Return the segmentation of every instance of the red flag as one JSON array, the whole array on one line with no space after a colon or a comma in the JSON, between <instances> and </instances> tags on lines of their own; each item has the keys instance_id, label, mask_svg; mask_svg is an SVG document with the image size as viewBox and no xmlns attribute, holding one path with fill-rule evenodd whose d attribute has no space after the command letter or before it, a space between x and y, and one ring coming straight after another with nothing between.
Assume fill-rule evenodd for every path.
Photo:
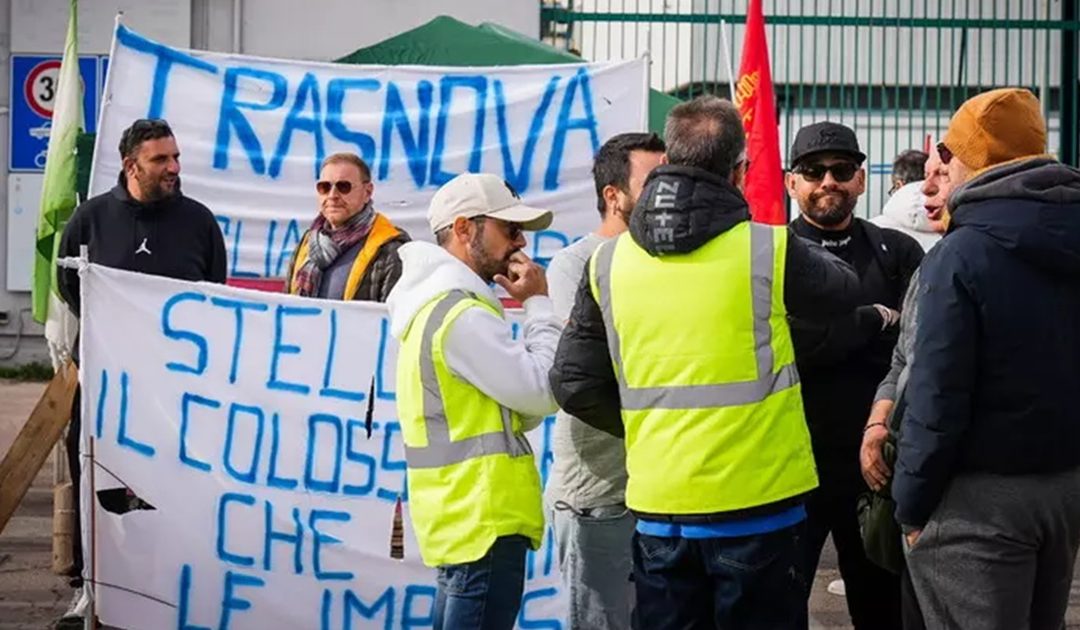
<instances>
[{"instance_id":1,"label":"red flag","mask_svg":"<svg viewBox=\"0 0 1080 630\"><path fill-rule=\"evenodd\" d=\"M745 183L745 196L749 204L753 220L764 223L783 224L787 222L787 209L784 204L783 183L779 146L779 135L764 18L761 0L751 0L749 4L745 37L734 102L740 111L747 136L747 154L750 164Z\"/></svg>"}]
</instances>

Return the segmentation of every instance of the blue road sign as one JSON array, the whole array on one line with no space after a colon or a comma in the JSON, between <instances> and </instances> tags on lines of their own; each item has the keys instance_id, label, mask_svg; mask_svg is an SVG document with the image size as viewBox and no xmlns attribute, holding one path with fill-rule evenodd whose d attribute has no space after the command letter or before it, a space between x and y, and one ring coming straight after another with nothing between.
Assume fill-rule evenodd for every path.
<instances>
[{"instance_id":1,"label":"blue road sign","mask_svg":"<svg viewBox=\"0 0 1080 630\"><path fill-rule=\"evenodd\" d=\"M9 161L9 170L19 172L42 172L44 167L61 58L57 56L23 55L11 55ZM84 109L88 132L94 132L96 128L100 90L98 72L100 59L96 56L80 56L79 64L84 86Z\"/></svg>"}]
</instances>

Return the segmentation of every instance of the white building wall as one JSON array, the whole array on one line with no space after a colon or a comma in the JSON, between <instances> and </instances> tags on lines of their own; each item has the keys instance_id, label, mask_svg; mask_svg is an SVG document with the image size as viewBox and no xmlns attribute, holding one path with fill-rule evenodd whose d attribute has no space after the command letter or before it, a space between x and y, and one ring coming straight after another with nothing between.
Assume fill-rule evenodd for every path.
<instances>
[{"instance_id":1,"label":"white building wall","mask_svg":"<svg viewBox=\"0 0 1080 630\"><path fill-rule=\"evenodd\" d=\"M303 2L296 0L79 0L79 54L108 54L117 11L124 11L123 23L150 37L174 46L286 58L331 60L420 25L442 14L473 24L490 20L534 38L539 34L539 3L535 0L325 0ZM10 54L61 54L66 30L69 0L0 0L0 365L48 360L40 328L30 317L30 292L9 288L9 258L16 265L31 269L33 227L37 223L33 191L40 187L40 174L9 174ZM11 270L18 281L12 285L26 285L21 268ZM23 203L9 203L22 198Z\"/></svg>"}]
</instances>

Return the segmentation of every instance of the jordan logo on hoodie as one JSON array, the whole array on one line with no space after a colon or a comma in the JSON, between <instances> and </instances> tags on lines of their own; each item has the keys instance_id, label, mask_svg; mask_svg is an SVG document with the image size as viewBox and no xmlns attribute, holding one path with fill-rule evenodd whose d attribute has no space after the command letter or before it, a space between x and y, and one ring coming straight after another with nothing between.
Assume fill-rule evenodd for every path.
<instances>
[{"instance_id":1,"label":"jordan logo on hoodie","mask_svg":"<svg viewBox=\"0 0 1080 630\"><path fill-rule=\"evenodd\" d=\"M144 237L141 244L140 244L135 253L137 255L141 253L144 253L148 255L152 254L151 250L148 248L147 243L148 238Z\"/></svg>"}]
</instances>

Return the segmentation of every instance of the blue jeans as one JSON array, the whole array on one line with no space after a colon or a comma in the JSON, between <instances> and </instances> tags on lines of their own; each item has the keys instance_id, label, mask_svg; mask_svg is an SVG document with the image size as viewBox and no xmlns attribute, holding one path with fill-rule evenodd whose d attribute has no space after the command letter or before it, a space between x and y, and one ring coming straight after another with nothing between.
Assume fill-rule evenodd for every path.
<instances>
[{"instance_id":1,"label":"blue jeans","mask_svg":"<svg viewBox=\"0 0 1080 630\"><path fill-rule=\"evenodd\" d=\"M551 517L563 586L569 597L565 630L625 630L629 628L633 603L633 594L631 548L636 519L623 504L578 510L559 500L553 507Z\"/></svg>"},{"instance_id":2,"label":"blue jeans","mask_svg":"<svg viewBox=\"0 0 1080 630\"><path fill-rule=\"evenodd\" d=\"M636 627L650 630L743 629L763 630L799 628L805 617L806 602L799 544L801 524L769 533L739 537L694 539L658 537L635 533L633 549L634 576L637 598L635 613Z\"/></svg>"},{"instance_id":3,"label":"blue jeans","mask_svg":"<svg viewBox=\"0 0 1080 630\"><path fill-rule=\"evenodd\" d=\"M532 545L527 537L516 535L498 538L483 557L471 563L439 566L437 570L437 590L434 608L434 630L512 630L517 619L524 587L526 553Z\"/></svg>"}]
</instances>

